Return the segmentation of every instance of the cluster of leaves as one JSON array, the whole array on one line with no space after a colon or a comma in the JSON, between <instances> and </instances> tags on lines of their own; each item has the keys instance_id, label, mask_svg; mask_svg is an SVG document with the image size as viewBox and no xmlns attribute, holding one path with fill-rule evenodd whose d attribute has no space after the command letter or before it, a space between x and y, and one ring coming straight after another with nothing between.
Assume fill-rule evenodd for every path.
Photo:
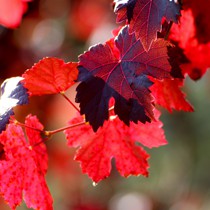
<instances>
[{"instance_id":1,"label":"cluster of leaves","mask_svg":"<svg viewBox=\"0 0 210 210\"><path fill-rule=\"evenodd\" d=\"M208 60L210 53L210 40L200 41L195 23L197 3L189 3L184 1L183 6L184 10L181 10L181 3L171 0L114 0L114 11L117 16L117 22L124 22L123 26L113 32L113 37L103 44L98 44L91 47L79 57L77 63L71 62L65 63L59 58L44 58L27 71L20 77L8 79L2 85L2 94L0 102L0 143L1 147L0 172L0 192L13 210L21 203L23 197L28 207L36 209L52 209L52 200L45 181L45 175L47 171L47 153L44 141L57 132L64 131L69 147L78 147L75 159L79 161L83 172L89 175L96 183L110 175L111 167L111 159L115 158L116 167L120 174L125 177L132 175L141 175L148 176L148 155L142 146L150 148L167 144L162 127L163 125L159 118L161 113L157 109L157 105L164 107L171 113L173 109L192 112L193 108L185 98L185 94L179 89L184 85L184 80L188 75L193 79L199 79L206 71L210 64ZM13 107L17 105L27 104L30 97L39 96L47 94L61 94L78 112L78 116L70 120L68 126L54 131L46 131L36 117L29 115L26 119L25 124L15 121ZM14 27L19 23L27 2L22 0L9 1L15 7L18 14L13 18L4 19L8 11L4 9L0 16L0 23L8 27ZM67 97L64 92L79 81L75 101L80 104L78 109ZM6 8L7 4L5 0L0 0L0 4Z\"/></svg>"}]
</instances>

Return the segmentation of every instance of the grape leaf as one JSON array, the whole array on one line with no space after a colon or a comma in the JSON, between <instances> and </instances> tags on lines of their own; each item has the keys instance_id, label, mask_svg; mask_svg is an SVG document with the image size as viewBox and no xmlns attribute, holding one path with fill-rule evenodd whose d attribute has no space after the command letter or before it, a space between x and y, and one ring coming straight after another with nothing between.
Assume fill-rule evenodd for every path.
<instances>
[{"instance_id":1,"label":"grape leaf","mask_svg":"<svg viewBox=\"0 0 210 210\"><path fill-rule=\"evenodd\" d=\"M27 9L27 0L0 0L0 24L6 27L11 28L15 28L19 26L22 19L22 15L24 14Z\"/></svg>"},{"instance_id":2,"label":"grape leaf","mask_svg":"<svg viewBox=\"0 0 210 210\"><path fill-rule=\"evenodd\" d=\"M0 143L4 146L5 159L0 160L0 193L8 203L11 209L15 209L22 202L22 196L26 204L30 208L44 210L48 210L52 209L52 198L50 194L45 180L45 176L47 168L47 153L45 145L41 141L40 132L32 129L27 128L27 135L29 142L26 141L24 133L21 127L14 124L9 124L6 130L0 136ZM43 127L36 117L32 116L28 116L26 120L26 126L33 127L39 130L43 130Z\"/></svg>"},{"instance_id":3,"label":"grape leaf","mask_svg":"<svg viewBox=\"0 0 210 210\"><path fill-rule=\"evenodd\" d=\"M157 39L157 32L161 30L161 22L163 17L165 17L167 21L172 21L178 23L178 16L180 16L180 5L173 0L130 0L126 1L116 0L114 11L117 15L117 23L128 19L129 23L129 33L135 33L137 39L140 39L143 46L148 51L153 41Z\"/></svg>"},{"instance_id":4,"label":"grape leaf","mask_svg":"<svg viewBox=\"0 0 210 210\"><path fill-rule=\"evenodd\" d=\"M127 25L121 31L114 41L119 52L119 58L115 57L116 53L112 51L113 47L110 47L110 43L101 44L93 46L86 52L79 57L80 62L78 67L79 71L78 81L82 82L77 88L76 102L80 102L81 114L85 114L87 120L93 127L95 131L101 126L103 125L104 120L108 120L108 104L111 97L115 97L115 113L128 125L130 120L135 122L140 121L144 123L154 118L152 111L153 107L152 103L153 99L150 94L149 88L153 83L148 79L148 75L159 79L170 78L171 67L168 60L167 50L168 42L160 39L153 43L149 51L145 51L140 41L136 39L134 34L129 35Z\"/></svg>"},{"instance_id":5,"label":"grape leaf","mask_svg":"<svg viewBox=\"0 0 210 210\"><path fill-rule=\"evenodd\" d=\"M181 66L182 68L183 74L188 74L193 80L197 80L201 78L204 74L210 65L210 59L209 61L210 53L210 43L204 44L200 44L196 36L195 28L194 19L192 12L189 8L188 10L184 11L182 11L182 15L180 19L180 25L173 25L171 29L171 33L169 38L174 41L178 42L179 46L184 50L184 53L190 62L185 64Z\"/></svg>"},{"instance_id":6,"label":"grape leaf","mask_svg":"<svg viewBox=\"0 0 210 210\"><path fill-rule=\"evenodd\" d=\"M167 144L162 128L162 124L159 120L144 124L141 123L137 124L131 123L130 127L127 126L115 116L111 116L109 121L105 122L103 127L99 129L95 134L89 125L85 125L66 130L65 132L69 147L79 147L75 157L76 160L81 162L82 171L87 174L96 183L110 175L111 167L111 159L115 157L116 167L120 174L125 177L132 175L136 176L141 175L148 176L148 164L147 160L150 156L141 147L136 144L137 142L150 148ZM78 117L70 120L69 125L84 121L82 117ZM159 118L160 114L156 109L155 114L156 118Z\"/></svg>"},{"instance_id":7,"label":"grape leaf","mask_svg":"<svg viewBox=\"0 0 210 210\"><path fill-rule=\"evenodd\" d=\"M156 103L162 106L168 110L170 112L172 112L172 109L174 109L178 111L180 111L180 110L192 112L193 111L193 107L190 104L185 98L185 94L182 93L180 89L183 85L183 80L178 79L170 80L172 79L157 80L153 79L154 84L153 85L150 89L151 89L152 93L155 98Z\"/></svg>"},{"instance_id":8,"label":"grape leaf","mask_svg":"<svg viewBox=\"0 0 210 210\"><path fill-rule=\"evenodd\" d=\"M114 0L114 12L117 12L118 14L117 18L117 22L120 22L125 20L128 19L129 24L130 22L133 17L133 12L136 2L136 0Z\"/></svg>"},{"instance_id":9,"label":"grape leaf","mask_svg":"<svg viewBox=\"0 0 210 210\"><path fill-rule=\"evenodd\" d=\"M210 24L209 22L210 18L210 14L207 0L202 0L198 1L194 0L185 0L183 3L184 10L191 9L193 16L195 20L195 36L199 43L201 44L205 44L209 42L210 42Z\"/></svg>"},{"instance_id":10,"label":"grape leaf","mask_svg":"<svg viewBox=\"0 0 210 210\"><path fill-rule=\"evenodd\" d=\"M31 95L35 95L54 94L59 93L65 91L74 84L78 74L77 65L77 63L70 62L68 63L64 63L64 61L60 59L54 58L44 58L36 64L30 69L29 69L21 76L24 78L23 83L25 87L29 90L29 94Z\"/></svg>"},{"instance_id":11,"label":"grape leaf","mask_svg":"<svg viewBox=\"0 0 210 210\"><path fill-rule=\"evenodd\" d=\"M6 127L6 125L9 121L10 116L14 114L13 111L13 107L16 107L14 106L19 105L28 104L28 96L27 91L23 86L21 82L23 78L21 77L14 77L6 80L2 83L1 88L0 110L0 134Z\"/></svg>"},{"instance_id":12,"label":"grape leaf","mask_svg":"<svg viewBox=\"0 0 210 210\"><path fill-rule=\"evenodd\" d=\"M182 48L180 48L176 42L173 42L174 46L173 47L171 46L168 47L168 53L170 65L172 66L171 72L171 76L174 78L184 79L183 71L182 70L181 65L185 64L189 64L190 63L189 59L185 56L184 51Z\"/></svg>"}]
</instances>

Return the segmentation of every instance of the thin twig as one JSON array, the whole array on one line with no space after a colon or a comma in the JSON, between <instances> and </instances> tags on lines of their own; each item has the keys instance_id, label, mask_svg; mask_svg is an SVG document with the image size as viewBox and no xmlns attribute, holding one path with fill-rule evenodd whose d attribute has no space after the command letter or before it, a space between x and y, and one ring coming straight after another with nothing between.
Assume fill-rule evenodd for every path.
<instances>
[{"instance_id":1,"label":"thin twig","mask_svg":"<svg viewBox=\"0 0 210 210\"><path fill-rule=\"evenodd\" d=\"M79 123L74 124L66 126L65 127L50 131L44 131L27 125L16 120L13 120L12 122L17 125L22 126L20 127L31 129L40 133L43 133L45 135L45 139L44 137L40 142L35 143L34 145L30 145L31 148L32 146L32 148L39 145L40 144L45 142L50 139L51 136L55 134L63 131L69 129L77 127L83 125L88 124L84 121L83 121Z\"/></svg>"},{"instance_id":2,"label":"thin twig","mask_svg":"<svg viewBox=\"0 0 210 210\"><path fill-rule=\"evenodd\" d=\"M16 120L12 120L11 122L12 122L16 125L18 125L22 127L34 130L41 133L44 133L44 131L37 128L32 127L20 122Z\"/></svg>"},{"instance_id":3,"label":"thin twig","mask_svg":"<svg viewBox=\"0 0 210 210\"><path fill-rule=\"evenodd\" d=\"M45 143L48 139L49 140L50 137L45 137L47 138L44 138L40 141L30 146L33 148L41 144L41 143Z\"/></svg>"},{"instance_id":4,"label":"thin twig","mask_svg":"<svg viewBox=\"0 0 210 210\"><path fill-rule=\"evenodd\" d=\"M65 130L77 127L83 125L87 124L86 123L85 121L81 122L76 124L74 124L67 126L66 126L62 128L57 129L52 131L46 131L44 132L46 136L51 136L59 132L61 132Z\"/></svg>"},{"instance_id":5,"label":"thin twig","mask_svg":"<svg viewBox=\"0 0 210 210\"><path fill-rule=\"evenodd\" d=\"M73 106L76 110L77 111L80 113L80 111L76 105L75 107L75 104L66 96L64 92L60 92L61 95Z\"/></svg>"},{"instance_id":6,"label":"thin twig","mask_svg":"<svg viewBox=\"0 0 210 210\"><path fill-rule=\"evenodd\" d=\"M69 129L80 126L86 124L86 122L84 121L76 124L75 124L63 127L64 128L60 128L52 131L44 131L44 136L45 134L46 138L43 138L42 141L38 142L31 146L33 147L38 146L40 144L45 142L50 139L51 136L55 134L63 131Z\"/></svg>"}]
</instances>

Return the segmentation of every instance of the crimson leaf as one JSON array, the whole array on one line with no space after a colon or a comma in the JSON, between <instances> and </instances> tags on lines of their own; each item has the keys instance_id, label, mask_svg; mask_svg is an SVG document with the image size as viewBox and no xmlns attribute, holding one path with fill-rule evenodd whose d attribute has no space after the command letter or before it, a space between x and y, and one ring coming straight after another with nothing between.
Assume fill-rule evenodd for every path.
<instances>
[{"instance_id":1,"label":"crimson leaf","mask_svg":"<svg viewBox=\"0 0 210 210\"><path fill-rule=\"evenodd\" d=\"M84 125L71 129L65 130L66 137L68 141L68 145L71 147L79 147L75 156L75 159L81 163L82 171L92 178L94 182L98 182L110 175L111 167L111 159L115 158L116 167L120 174L126 177L130 175L148 175L148 155L139 144L151 148L167 144L162 127L162 123L158 120L151 123L142 124L142 123L137 124L131 123L130 127L126 126L118 117L112 115L109 121L105 122L104 126L94 133L89 125ZM71 120L68 124L82 123L83 119L81 116ZM156 109L154 113L157 119L159 118L160 114Z\"/></svg>"},{"instance_id":2,"label":"crimson leaf","mask_svg":"<svg viewBox=\"0 0 210 210\"><path fill-rule=\"evenodd\" d=\"M153 43L149 51L145 51L140 40L136 40L135 35L128 33L128 28L126 25L120 32L115 41L116 46L119 51L119 57L115 57L116 53L111 50L110 43L99 44L92 47L86 52L79 57L79 72L78 81L82 82L77 88L76 102L80 102L81 114L85 114L87 120L92 126L95 132L101 125L102 127L104 120L108 120L108 104L111 97L115 97L115 113L118 114L119 118L129 125L129 121L134 121L136 124L139 120L144 123L154 118L153 113L153 107L152 103L153 99L150 94L149 88L153 83L148 79L148 75L158 79L170 78L170 73L171 67L168 60L167 49L168 43L162 39L159 39Z\"/></svg>"},{"instance_id":3,"label":"crimson leaf","mask_svg":"<svg viewBox=\"0 0 210 210\"><path fill-rule=\"evenodd\" d=\"M155 98L156 103L162 106L168 110L170 113L174 109L178 111L180 111L180 110L192 112L193 110L193 108L189 102L185 99L185 95L180 89L183 85L183 80L181 79L172 79L174 80L169 79L165 79L160 81L155 79L153 80L154 84L150 89L151 89L152 93Z\"/></svg>"},{"instance_id":4,"label":"crimson leaf","mask_svg":"<svg viewBox=\"0 0 210 210\"><path fill-rule=\"evenodd\" d=\"M190 62L184 64L182 67L183 74L187 74L192 78L190 79L196 80L200 79L205 73L210 66L210 59L209 61L210 53L210 43L204 44L199 44L199 40L196 37L196 32L194 22L195 22L194 17L191 10L190 9L188 10L184 10L182 11L182 15L180 19L180 25L173 25L171 29L171 33L169 38L178 43L180 48L181 47L184 51L184 53L187 58Z\"/></svg>"},{"instance_id":5,"label":"crimson leaf","mask_svg":"<svg viewBox=\"0 0 210 210\"><path fill-rule=\"evenodd\" d=\"M118 14L117 19L117 23L128 19L129 23L129 33L135 32L137 39L141 40L142 44L147 51L150 48L152 41L157 39L157 31L161 31L161 23L163 16L168 21L178 22L178 18L177 18L180 14L180 5L173 0L132 0L126 1L116 0L114 11Z\"/></svg>"},{"instance_id":6,"label":"crimson leaf","mask_svg":"<svg viewBox=\"0 0 210 210\"><path fill-rule=\"evenodd\" d=\"M56 58L51 57L53 58L44 58L41 60L31 68L29 69L22 75L24 79L23 82L25 87L27 88L30 95L37 95L54 94L59 93L65 91L72 86L77 78L78 72L77 67L77 63L72 62L66 63L65 64L63 60Z\"/></svg>"},{"instance_id":7,"label":"crimson leaf","mask_svg":"<svg viewBox=\"0 0 210 210\"><path fill-rule=\"evenodd\" d=\"M45 176L47 171L47 162L48 158L45 144L43 143L40 135L40 131L43 130L43 126L38 120L35 116L29 115L26 119L26 126L28 127L26 130L26 136L25 134L20 126L13 124L9 124L6 130L0 134L0 142L4 149L4 154L5 158L0 160L0 193L8 203L11 208L15 210L17 206L19 206L23 198L26 204L30 208L44 210L52 210L52 198L49 191L45 180Z\"/></svg>"}]
</instances>

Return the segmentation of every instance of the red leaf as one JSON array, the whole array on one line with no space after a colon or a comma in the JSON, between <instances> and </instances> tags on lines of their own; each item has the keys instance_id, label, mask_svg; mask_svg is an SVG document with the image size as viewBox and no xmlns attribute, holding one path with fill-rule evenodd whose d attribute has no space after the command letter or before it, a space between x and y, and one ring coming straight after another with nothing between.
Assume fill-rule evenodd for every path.
<instances>
[{"instance_id":1,"label":"red leaf","mask_svg":"<svg viewBox=\"0 0 210 210\"><path fill-rule=\"evenodd\" d=\"M24 78L23 82L25 87L29 90L29 94L31 95L35 95L54 94L59 93L65 91L74 84L78 74L77 65L77 63L64 63L64 61L60 59L54 58L44 58L36 64L30 69L29 69L21 76Z\"/></svg>"},{"instance_id":2,"label":"red leaf","mask_svg":"<svg viewBox=\"0 0 210 210\"><path fill-rule=\"evenodd\" d=\"M190 62L191 63L182 65L183 72L184 74L188 74L192 79L196 80L201 78L204 74L210 65L210 43L204 44L199 44L199 42L196 36L194 21L194 18L191 10L185 10L187 11L182 11L182 16L180 20L180 25L175 25L171 28L171 32L170 39L174 40L178 42L180 47L184 50L184 53L189 60Z\"/></svg>"},{"instance_id":3,"label":"red leaf","mask_svg":"<svg viewBox=\"0 0 210 210\"><path fill-rule=\"evenodd\" d=\"M8 203L11 208L14 209L21 203L23 197L27 206L31 208L43 210L48 210L52 209L52 199L45 181L45 176L47 168L47 153L45 145L41 141L40 132L32 129L27 128L27 135L29 142L26 142L25 138L24 133L21 127L13 124L9 124L6 131L3 132L0 136L0 142L4 147L5 159L0 161L0 192ZM39 130L44 128L40 123L36 117L28 116L26 122L26 126L31 126Z\"/></svg>"},{"instance_id":4,"label":"red leaf","mask_svg":"<svg viewBox=\"0 0 210 210\"><path fill-rule=\"evenodd\" d=\"M132 175L141 175L148 176L148 164L147 160L149 156L141 147L136 145L136 141L150 148L166 144L164 133L162 129L162 123L159 121L143 124L141 123L137 124L131 123L130 127L127 126L115 116L111 116L109 121L104 123L104 126L94 133L89 125L85 125L72 129L66 130L65 133L68 140L68 145L71 147L80 147L77 152L75 159L81 162L82 171L88 174L96 183L110 175L111 167L111 159L115 157L116 163L116 167L120 174L125 177ZM70 125L83 121L81 116L70 121ZM155 114L158 119L160 114L157 110Z\"/></svg>"},{"instance_id":5,"label":"red leaf","mask_svg":"<svg viewBox=\"0 0 210 210\"><path fill-rule=\"evenodd\" d=\"M153 79L154 84L153 85L150 89L151 90L154 97L155 97L156 103L162 106L168 110L170 112L172 112L172 108L173 109L180 111L180 110L192 112L193 111L193 107L190 104L185 98L185 94L182 93L180 89L183 85L183 81L179 79L170 80L172 79L157 80Z\"/></svg>"},{"instance_id":6,"label":"red leaf","mask_svg":"<svg viewBox=\"0 0 210 210\"><path fill-rule=\"evenodd\" d=\"M109 43L104 45L100 44L92 47L89 50L79 57L79 75L78 80L83 82L77 87L77 102L80 102L81 114L86 114L86 120L88 120L95 130L103 124L104 120L108 118L108 100L113 96L116 102L115 107L116 114L127 124L131 121L137 122L138 120L142 122L149 121L148 118L153 120L153 111L152 98L148 89L153 83L148 79L148 75L159 79L166 78L170 78L171 67L168 60L167 50L168 42L160 39L153 43L149 51L145 51L140 40L136 40L135 35L129 35L127 27L124 27L119 34L115 41L116 46L120 54L118 59L116 51L112 52L113 48ZM137 113L127 113L127 119L122 119L128 110L121 110L127 106L129 110L141 110ZM135 103L137 104L135 108L129 106L122 103L123 100L127 100L127 103ZM94 86L99 78L103 81L102 82L98 81L98 87Z\"/></svg>"},{"instance_id":7,"label":"red leaf","mask_svg":"<svg viewBox=\"0 0 210 210\"><path fill-rule=\"evenodd\" d=\"M46 154L47 152L45 144L42 143L43 141L40 135L40 132L37 132L37 130L30 129L33 128L34 128L42 131L44 127L43 126L38 120L36 116L32 116L30 114L27 118L26 116L25 124L30 127L30 128L25 128L27 137L28 137L29 145L38 145L32 148L38 155L36 156L37 162L38 165L39 163L39 166L44 173L45 174L46 174L48 166L48 157Z\"/></svg>"},{"instance_id":8,"label":"red leaf","mask_svg":"<svg viewBox=\"0 0 210 210\"><path fill-rule=\"evenodd\" d=\"M131 126L126 128L129 132L130 138L134 139L132 140L135 141L136 141L149 148L158 147L167 144L167 140L165 138L164 131L162 128L163 124L159 119L161 113L157 110L155 109L154 111L155 117L157 120L150 123L142 124L134 124L133 122Z\"/></svg>"},{"instance_id":9,"label":"red leaf","mask_svg":"<svg viewBox=\"0 0 210 210\"><path fill-rule=\"evenodd\" d=\"M198 0L200 1L194 0L184 0L183 5L184 9L191 9L195 20L196 38L198 39L199 43L205 43L203 44L210 42L210 21L209 23L210 18L210 14L207 0Z\"/></svg>"},{"instance_id":10,"label":"red leaf","mask_svg":"<svg viewBox=\"0 0 210 210\"><path fill-rule=\"evenodd\" d=\"M140 39L144 48L147 50L150 48L152 41L157 39L157 31L161 31L161 22L163 17L165 17L167 21L171 21L178 22L178 18L177 18L180 14L180 8L179 4L173 1L165 0L130 0L123 3L119 0L114 1L117 2L115 6L115 12L118 13L117 21L120 22L128 18L129 24L129 33L135 32L137 39Z\"/></svg>"},{"instance_id":11,"label":"red leaf","mask_svg":"<svg viewBox=\"0 0 210 210\"><path fill-rule=\"evenodd\" d=\"M24 14L27 9L27 0L0 0L0 24L6 27L10 28L14 28L18 27L22 19L22 15Z\"/></svg>"}]
</instances>

